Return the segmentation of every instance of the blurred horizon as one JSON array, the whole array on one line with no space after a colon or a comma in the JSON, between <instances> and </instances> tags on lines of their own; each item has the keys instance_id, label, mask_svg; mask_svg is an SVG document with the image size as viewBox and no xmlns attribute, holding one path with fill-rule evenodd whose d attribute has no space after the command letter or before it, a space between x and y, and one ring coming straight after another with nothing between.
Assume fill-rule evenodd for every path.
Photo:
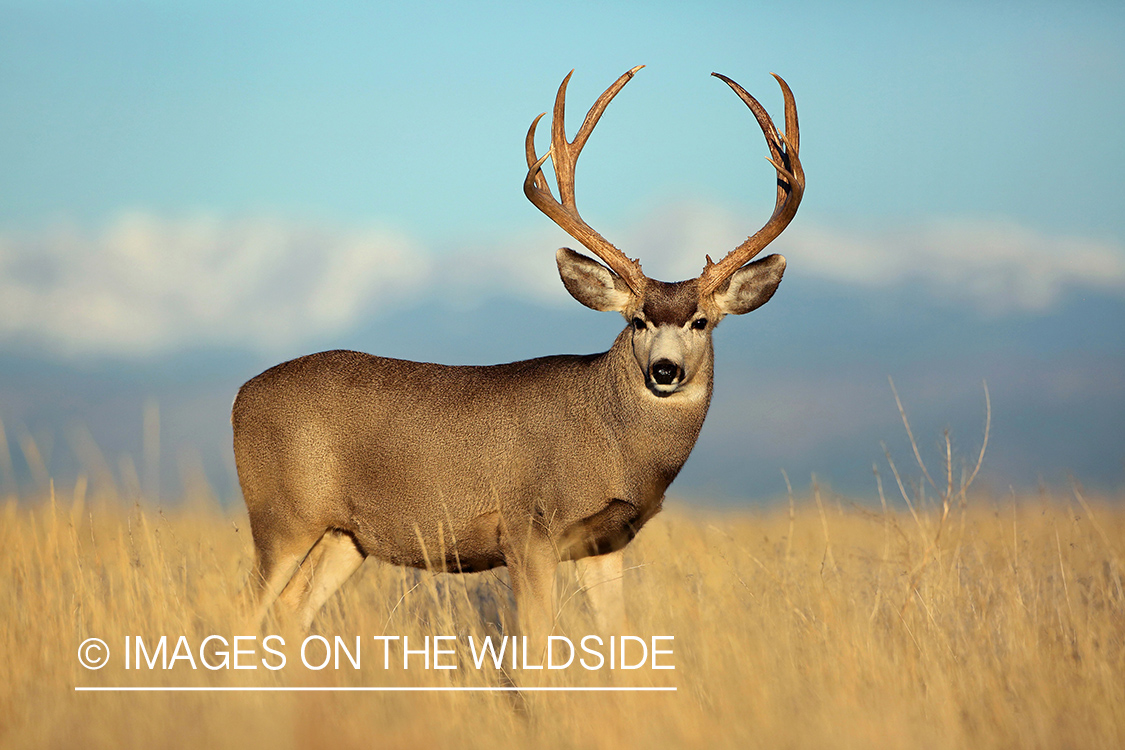
<instances>
[{"instance_id":1,"label":"blurred horizon","mask_svg":"<svg viewBox=\"0 0 1125 750\"><path fill-rule=\"evenodd\" d=\"M783 75L797 97L808 191L793 225L768 249L787 255L788 271L775 299L752 315L725 320L716 332L716 392L704 433L670 495L727 504L778 497L810 478L850 494L873 495L872 463L887 471L882 442L908 475L913 459L887 379L893 377L931 472L940 464L948 427L958 461L975 462L984 426L984 380L992 397L992 435L979 482L994 488L1064 485L1070 476L1101 492L1125 488L1125 228L1120 175L1125 174L1125 9L1109 3L945 4L910 8L888 3L672 4L577 3L564 15L551 5L494 3L394 8L335 2L312 8L251 2L0 2L0 343L0 412L12 465L0 454L1 486L32 487L43 470L61 477L86 469L76 429L87 430L119 483L129 469L174 497L183 465L198 466L223 498L235 498L228 408L240 383L282 360L334 347L451 364L489 364L552 354L605 351L624 322L586 309L567 296L554 267L555 247L579 248L522 195L524 135L570 69L568 133L600 92L628 67L646 65L612 103L587 146L576 180L582 217L659 279L689 278L766 222L775 183L753 116L710 72L729 74L779 117L782 98L768 71ZM159 405L159 469L145 467L145 403Z\"/></svg>"}]
</instances>

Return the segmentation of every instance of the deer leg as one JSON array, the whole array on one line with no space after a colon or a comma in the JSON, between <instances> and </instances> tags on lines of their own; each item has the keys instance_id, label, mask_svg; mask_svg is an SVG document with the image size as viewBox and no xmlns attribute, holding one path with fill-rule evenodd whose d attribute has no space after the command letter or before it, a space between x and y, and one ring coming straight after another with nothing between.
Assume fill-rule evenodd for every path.
<instances>
[{"instance_id":1,"label":"deer leg","mask_svg":"<svg viewBox=\"0 0 1125 750\"><path fill-rule=\"evenodd\" d=\"M330 532L326 532L311 549L282 591L276 600L290 612L296 612L305 601L310 590L314 574L325 553L326 547L325 540Z\"/></svg>"},{"instance_id":2,"label":"deer leg","mask_svg":"<svg viewBox=\"0 0 1125 750\"><path fill-rule=\"evenodd\" d=\"M314 550L300 567L302 572L309 563L307 582L302 584L302 598L296 609L301 627L307 631L316 615L327 601L339 588L364 562L365 556L358 548L353 538L346 533L330 530L321 539ZM293 580L304 578L299 571Z\"/></svg>"},{"instance_id":3,"label":"deer leg","mask_svg":"<svg viewBox=\"0 0 1125 750\"><path fill-rule=\"evenodd\" d=\"M624 549L611 553L578 559L576 563L579 579L593 612L595 625L603 636L608 636L624 634L627 628L622 583L623 573Z\"/></svg>"},{"instance_id":4,"label":"deer leg","mask_svg":"<svg viewBox=\"0 0 1125 750\"><path fill-rule=\"evenodd\" d=\"M291 580L309 551L312 542L302 542L298 544L291 544L282 549L274 547L259 547L254 581L256 591L255 607L251 622L251 627L258 628L275 601Z\"/></svg>"},{"instance_id":5,"label":"deer leg","mask_svg":"<svg viewBox=\"0 0 1125 750\"><path fill-rule=\"evenodd\" d=\"M252 577L254 596L254 611L250 626L257 630L277 599L286 588L299 567L322 534L323 530L314 533L294 534L271 533L266 535L259 529L255 530L254 517L250 516L250 526L255 532L254 545L258 552L258 563Z\"/></svg>"},{"instance_id":6,"label":"deer leg","mask_svg":"<svg viewBox=\"0 0 1125 750\"><path fill-rule=\"evenodd\" d=\"M528 649L540 655L545 649L547 640L554 626L554 586L558 560L555 550L548 540L533 533L517 557L509 560L508 569L516 604L521 633L528 637Z\"/></svg>"}]
</instances>

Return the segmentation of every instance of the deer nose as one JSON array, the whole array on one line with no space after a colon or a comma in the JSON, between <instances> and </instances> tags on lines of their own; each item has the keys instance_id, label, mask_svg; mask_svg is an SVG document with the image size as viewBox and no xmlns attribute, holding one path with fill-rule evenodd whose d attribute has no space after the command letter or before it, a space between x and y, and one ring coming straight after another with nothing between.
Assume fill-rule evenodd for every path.
<instances>
[{"instance_id":1,"label":"deer nose","mask_svg":"<svg viewBox=\"0 0 1125 750\"><path fill-rule=\"evenodd\" d=\"M680 377L681 370L679 366L670 360L666 359L660 359L653 363L650 368L650 376L658 385L670 385Z\"/></svg>"}]
</instances>

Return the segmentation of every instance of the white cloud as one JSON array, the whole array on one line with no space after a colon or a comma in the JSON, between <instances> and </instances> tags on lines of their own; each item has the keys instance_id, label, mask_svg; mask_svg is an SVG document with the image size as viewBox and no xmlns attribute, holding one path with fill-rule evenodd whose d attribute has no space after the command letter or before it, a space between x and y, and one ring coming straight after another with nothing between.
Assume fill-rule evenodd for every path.
<instances>
[{"instance_id":1,"label":"white cloud","mask_svg":"<svg viewBox=\"0 0 1125 750\"><path fill-rule=\"evenodd\" d=\"M508 297L555 305L572 304L557 277L552 251L560 245L582 248L548 223L530 233L477 242L435 254L400 233L380 228L342 228L265 218L229 220L206 217L170 220L137 213L123 216L98 233L60 226L36 233L0 232L0 340L31 342L43 348L75 354L136 355L194 345L226 345L264 349L291 346L344 330L395 305L427 300L471 306L490 298ZM939 221L916 227L864 232L817 227L799 219L770 249L788 255L791 271L858 288L879 288L916 281L938 298L992 312L1048 310L1068 288L1125 291L1125 249L1120 244L1075 236L1050 236L1007 221ZM603 231L630 256L639 255L648 274L668 281L698 275L708 252L717 260L755 228L754 221L717 207L687 202L665 207L632 226Z\"/></svg>"},{"instance_id":2,"label":"white cloud","mask_svg":"<svg viewBox=\"0 0 1125 750\"><path fill-rule=\"evenodd\" d=\"M0 336L70 353L143 354L193 344L230 345L269 348L349 326L359 317L400 300L429 275L429 257L403 235L383 229L347 230L272 219L221 220L211 217L171 220L130 213L95 234L61 226L37 233L0 233Z\"/></svg>"},{"instance_id":3,"label":"white cloud","mask_svg":"<svg viewBox=\"0 0 1125 750\"><path fill-rule=\"evenodd\" d=\"M1085 237L1044 234L1006 220L946 220L913 228L874 233L843 233L803 228L788 238L795 259L804 258L809 264L809 271L833 280L884 287L907 280L919 280L938 294L955 301L970 303L985 312L1046 311L1069 289L1125 290L1125 249L1120 244Z\"/></svg>"},{"instance_id":4,"label":"white cloud","mask_svg":"<svg viewBox=\"0 0 1125 750\"><path fill-rule=\"evenodd\" d=\"M1048 310L1068 288L1125 292L1125 248L1119 243L1075 235L1054 235L1036 231L1007 220L936 220L914 226L903 226L877 231L846 230L813 225L799 217L767 251L786 254L791 271L857 287L887 287L912 281L921 283L941 298L989 312ZM716 260L756 230L765 217L746 218L714 206L686 202L664 208L621 235L628 252L639 253L647 273L663 279L681 279L699 274L706 253Z\"/></svg>"}]
</instances>

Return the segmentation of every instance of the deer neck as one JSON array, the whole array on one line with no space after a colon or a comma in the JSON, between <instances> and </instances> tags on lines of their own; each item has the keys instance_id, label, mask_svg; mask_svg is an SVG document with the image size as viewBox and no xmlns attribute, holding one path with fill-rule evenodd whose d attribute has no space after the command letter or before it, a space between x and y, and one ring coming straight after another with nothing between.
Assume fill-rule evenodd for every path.
<instances>
[{"instance_id":1,"label":"deer neck","mask_svg":"<svg viewBox=\"0 0 1125 750\"><path fill-rule=\"evenodd\" d=\"M689 455L698 437L709 407L713 384L713 348L709 339L706 343L706 349L698 367L680 389L669 395L656 395L647 387L644 373L633 354L631 330L626 328L617 338L612 347L597 363L605 392L609 397L604 416L608 427L644 459L645 463L670 483Z\"/></svg>"}]
</instances>

